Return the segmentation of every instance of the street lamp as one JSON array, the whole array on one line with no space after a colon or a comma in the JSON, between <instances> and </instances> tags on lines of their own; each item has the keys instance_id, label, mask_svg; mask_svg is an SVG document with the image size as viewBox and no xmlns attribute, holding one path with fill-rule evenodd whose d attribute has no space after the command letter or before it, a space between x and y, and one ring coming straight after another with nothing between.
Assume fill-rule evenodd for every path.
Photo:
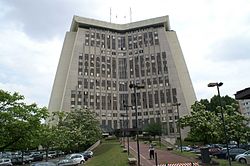
<instances>
[{"instance_id":1,"label":"street lamp","mask_svg":"<svg viewBox=\"0 0 250 166\"><path fill-rule=\"evenodd\" d=\"M223 124L223 128L226 142L227 153L228 157L229 165L231 166L231 162L229 152L228 144L227 131L225 126L224 113L223 115L222 103L220 93L219 87L223 85L223 83L221 82L218 83L218 82L214 83L210 83L209 82L208 87L215 87L216 85L217 89L219 98L221 113L221 119Z\"/></svg>"},{"instance_id":2,"label":"street lamp","mask_svg":"<svg viewBox=\"0 0 250 166\"><path fill-rule=\"evenodd\" d=\"M131 90L133 87L134 91L134 99L135 107L136 121L136 125L135 123L136 127L136 134L137 146L138 162L138 166L140 166L140 155L139 144L138 129L138 118L137 103L137 98L136 89L143 89L144 87L144 85L142 85L130 84L129 87Z\"/></svg>"},{"instance_id":3,"label":"street lamp","mask_svg":"<svg viewBox=\"0 0 250 166\"><path fill-rule=\"evenodd\" d=\"M128 113L128 108L131 107L132 109L132 106L127 105L126 106L125 101L123 101L124 105L124 106L126 109L127 120L125 121L127 121L126 125L127 129L127 133L126 131L127 135L126 133L127 139L127 145L128 157L130 153L129 150L129 137L128 130L129 126Z\"/></svg>"},{"instance_id":4,"label":"street lamp","mask_svg":"<svg viewBox=\"0 0 250 166\"><path fill-rule=\"evenodd\" d=\"M173 103L172 106L176 106L177 107L178 121L180 117L179 112L179 105L180 107L181 103L176 102L178 103ZM179 133L180 139L181 153L182 151L182 142L181 131L180 124L178 124Z\"/></svg>"}]
</instances>

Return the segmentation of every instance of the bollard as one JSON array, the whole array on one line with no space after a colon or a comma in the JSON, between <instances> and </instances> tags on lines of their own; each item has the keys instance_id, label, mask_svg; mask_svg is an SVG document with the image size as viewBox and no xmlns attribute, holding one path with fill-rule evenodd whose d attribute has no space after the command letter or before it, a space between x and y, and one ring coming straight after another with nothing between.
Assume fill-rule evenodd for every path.
<instances>
[{"instance_id":1,"label":"bollard","mask_svg":"<svg viewBox=\"0 0 250 166\"><path fill-rule=\"evenodd\" d=\"M155 160L156 166L158 166L157 153L155 151Z\"/></svg>"}]
</instances>

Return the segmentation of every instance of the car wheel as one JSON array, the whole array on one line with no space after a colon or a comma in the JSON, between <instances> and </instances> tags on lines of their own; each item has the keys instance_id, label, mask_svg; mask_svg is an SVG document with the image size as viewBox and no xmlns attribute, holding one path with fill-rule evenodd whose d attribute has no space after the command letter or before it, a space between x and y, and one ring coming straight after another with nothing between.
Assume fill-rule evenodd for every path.
<instances>
[{"instance_id":1,"label":"car wheel","mask_svg":"<svg viewBox=\"0 0 250 166\"><path fill-rule=\"evenodd\" d=\"M240 161L239 162L243 164L246 164L246 159L242 158L238 160Z\"/></svg>"},{"instance_id":2,"label":"car wheel","mask_svg":"<svg viewBox=\"0 0 250 166\"><path fill-rule=\"evenodd\" d=\"M85 163L84 162L83 159L80 163L81 164Z\"/></svg>"}]
</instances>

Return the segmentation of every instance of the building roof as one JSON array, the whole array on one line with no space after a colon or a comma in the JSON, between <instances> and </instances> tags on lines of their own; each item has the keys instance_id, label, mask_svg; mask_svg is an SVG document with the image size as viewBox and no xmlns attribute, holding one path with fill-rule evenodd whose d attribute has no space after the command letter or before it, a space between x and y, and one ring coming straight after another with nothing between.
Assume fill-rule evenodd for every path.
<instances>
[{"instance_id":1,"label":"building roof","mask_svg":"<svg viewBox=\"0 0 250 166\"><path fill-rule=\"evenodd\" d=\"M135 22L124 24L117 24L103 21L87 18L78 16L74 16L72 22L71 26L70 31L75 32L77 31L78 27L86 28L90 28L90 27L94 28L98 28L113 31L124 32L138 29L139 28L145 28L155 26L155 27L164 26L166 30L170 30L169 16L164 16Z\"/></svg>"},{"instance_id":2,"label":"building roof","mask_svg":"<svg viewBox=\"0 0 250 166\"><path fill-rule=\"evenodd\" d=\"M250 87L248 88L246 88L242 90L236 92L235 96L236 100L250 99Z\"/></svg>"}]
</instances>

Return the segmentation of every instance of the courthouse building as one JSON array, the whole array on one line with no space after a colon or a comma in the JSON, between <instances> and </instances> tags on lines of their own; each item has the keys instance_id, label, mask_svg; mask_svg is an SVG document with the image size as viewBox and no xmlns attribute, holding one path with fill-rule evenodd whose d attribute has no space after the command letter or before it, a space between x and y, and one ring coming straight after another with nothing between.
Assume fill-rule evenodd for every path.
<instances>
[{"instance_id":1,"label":"courthouse building","mask_svg":"<svg viewBox=\"0 0 250 166\"><path fill-rule=\"evenodd\" d=\"M182 103L179 107L179 113L181 117L190 113L190 107L196 99L193 87L177 36L175 31L171 30L168 16L161 17L135 22L124 24L117 24L76 16L74 15L70 30L66 34L56 74L48 108L50 112L57 111L70 111L76 109L90 109L94 112L101 125L108 126L114 129L118 129L124 127L124 115L128 110L128 116L129 128L135 128L135 115L134 90L129 88L129 84L143 85L145 88L136 90L138 110L138 127L143 128L148 124L154 122L161 122L163 125L163 134L167 136L177 136L179 131L176 124L178 117L177 107L172 104L177 103ZM186 131L182 130L185 137ZM127 108L123 105L132 106Z\"/></svg>"}]
</instances>

